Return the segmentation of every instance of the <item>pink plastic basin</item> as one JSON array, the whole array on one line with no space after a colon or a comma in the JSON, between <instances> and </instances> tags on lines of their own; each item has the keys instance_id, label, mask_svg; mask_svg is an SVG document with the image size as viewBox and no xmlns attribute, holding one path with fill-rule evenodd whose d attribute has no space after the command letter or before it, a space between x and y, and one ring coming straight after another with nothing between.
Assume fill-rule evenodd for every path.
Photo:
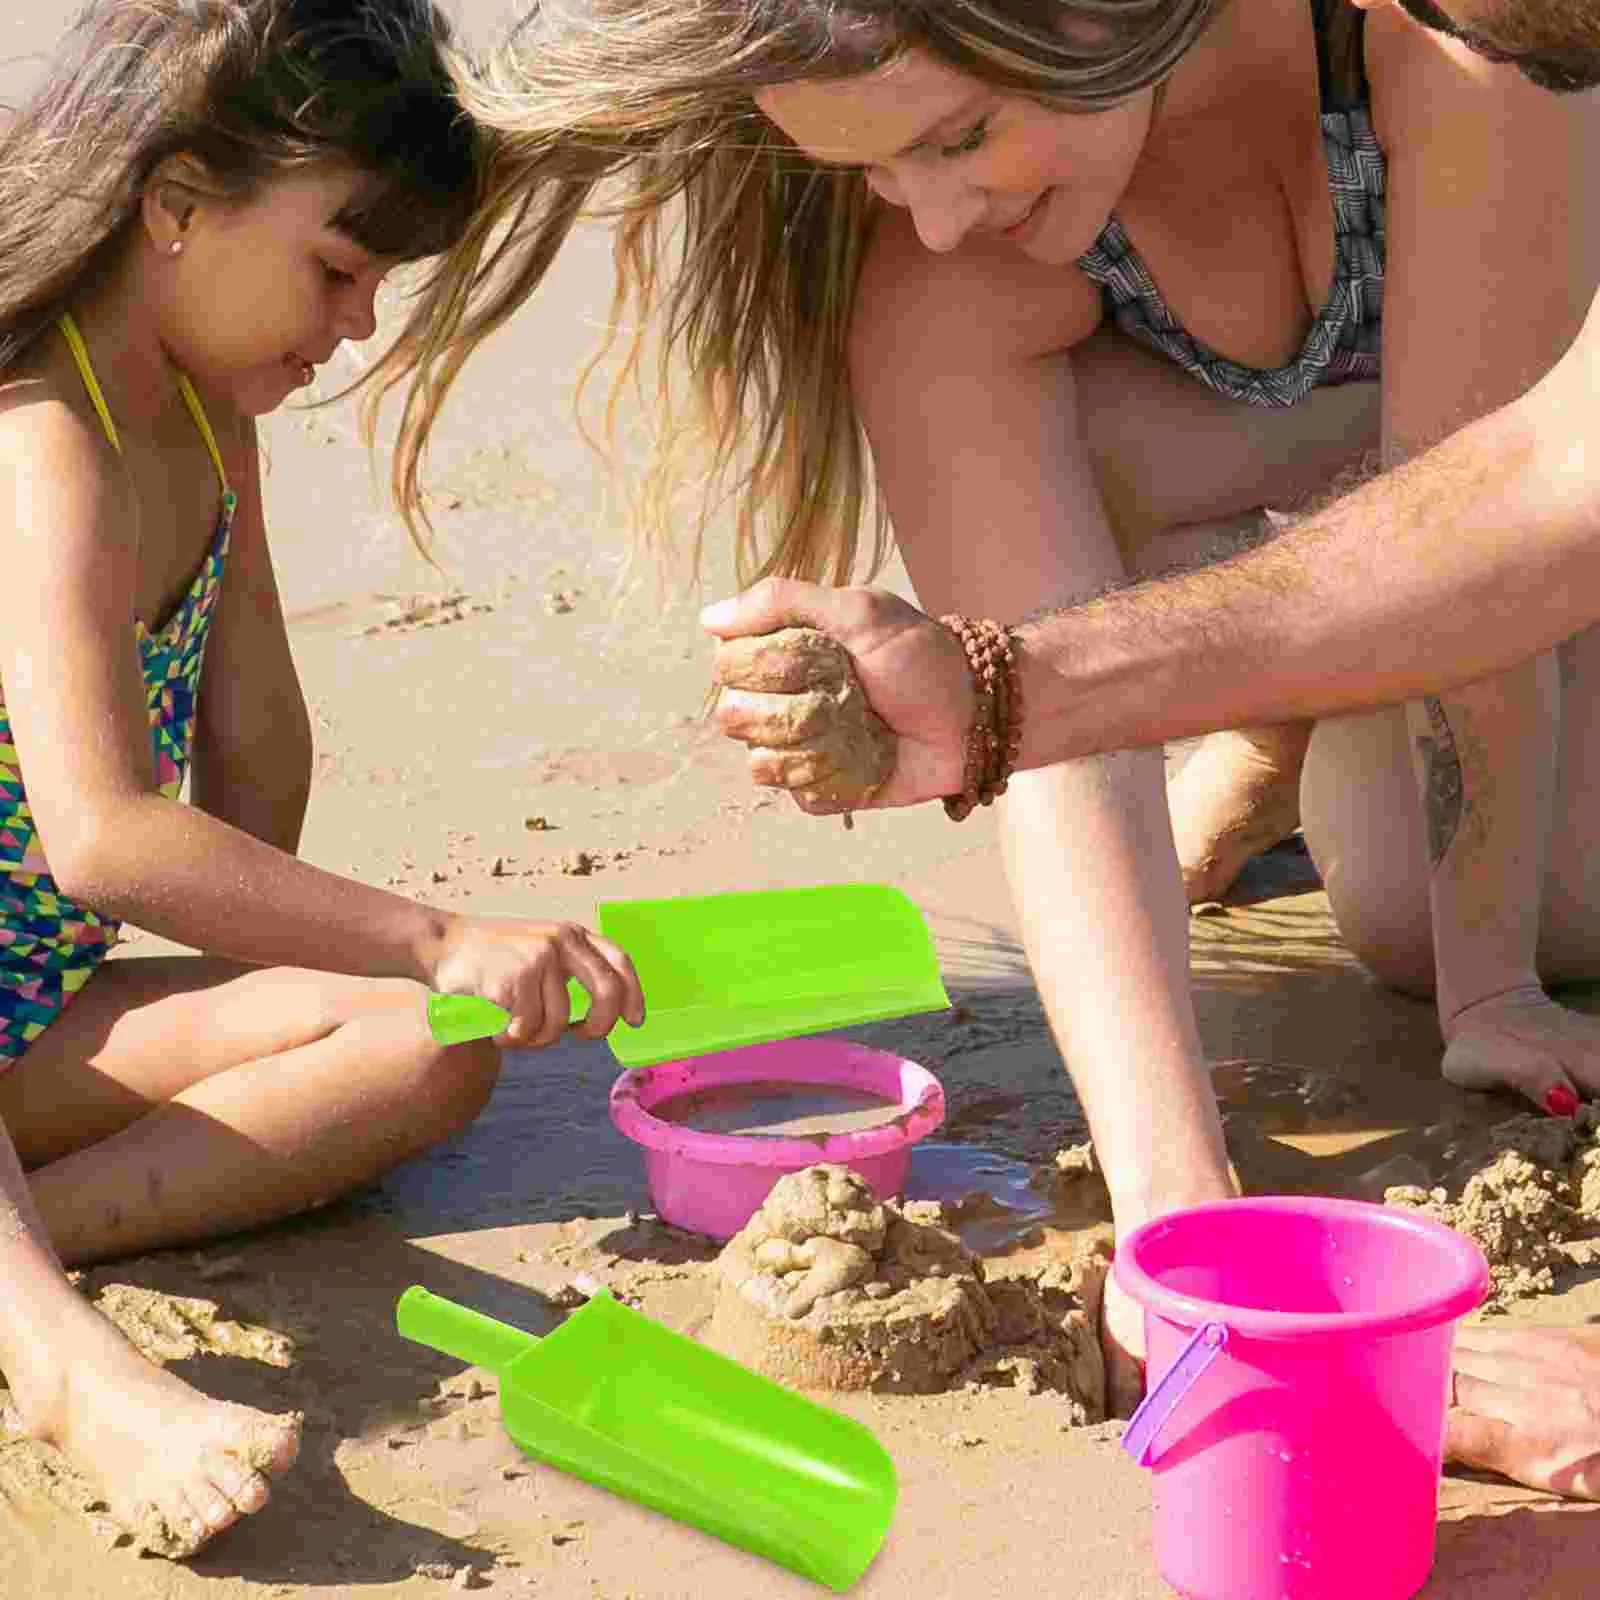
<instances>
[{"instance_id":1,"label":"pink plastic basin","mask_svg":"<svg viewBox=\"0 0 1600 1600\"><path fill-rule=\"evenodd\" d=\"M1187 1600L1410 1600L1426 1583L1435 1554L1437 1503L1455 1321L1479 1305L1489 1283L1486 1261L1471 1240L1413 1213L1389 1207L1318 1197L1251 1197L1177 1211L1133 1231L1119 1245L1114 1270L1120 1285L1144 1307L1151 1395L1123 1442L1155 1472L1154 1543L1162 1576Z\"/></svg>"},{"instance_id":2,"label":"pink plastic basin","mask_svg":"<svg viewBox=\"0 0 1600 1600\"><path fill-rule=\"evenodd\" d=\"M673 1225L719 1239L729 1239L753 1215L781 1176L821 1163L845 1164L859 1175L881 1200L895 1196L903 1189L912 1145L943 1123L944 1097L941 1085L924 1067L893 1055L835 1039L801 1038L744 1047L621 1074L610 1093L610 1114L616 1129L642 1147L647 1176L658 1215ZM752 1083L770 1083L776 1087L815 1084L858 1090L899 1102L904 1111L893 1122L869 1129L814 1137L753 1137L710 1133L655 1118L650 1108L698 1090Z\"/></svg>"}]
</instances>

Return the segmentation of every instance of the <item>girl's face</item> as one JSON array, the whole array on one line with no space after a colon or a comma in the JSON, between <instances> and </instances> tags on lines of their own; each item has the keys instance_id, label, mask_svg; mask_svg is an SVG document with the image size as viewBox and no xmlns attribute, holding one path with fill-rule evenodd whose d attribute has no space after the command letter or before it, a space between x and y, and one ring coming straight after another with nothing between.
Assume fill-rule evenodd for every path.
<instances>
[{"instance_id":1,"label":"girl's face","mask_svg":"<svg viewBox=\"0 0 1600 1600\"><path fill-rule=\"evenodd\" d=\"M192 378L229 396L244 415L259 416L276 409L296 389L307 386L344 340L368 340L376 329L375 299L382 280L397 262L373 256L333 223L364 186L362 175L329 163L268 180L248 202L229 204L189 192L184 226L172 221L156 242L170 257L157 267L159 337L169 356ZM170 256L169 237L182 240L182 252Z\"/></svg>"},{"instance_id":2,"label":"girl's face","mask_svg":"<svg viewBox=\"0 0 1600 1600\"><path fill-rule=\"evenodd\" d=\"M923 244L933 251L951 251L970 233L989 233L1009 239L1028 256L1048 264L1068 264L1090 247L1127 186L1149 130L1154 94L1147 90L1108 110L1091 114L1057 113L1025 97L999 91L914 49L867 75L781 84L757 93L758 106L799 148L819 164L861 167L871 188L887 202L908 208Z\"/></svg>"}]
</instances>

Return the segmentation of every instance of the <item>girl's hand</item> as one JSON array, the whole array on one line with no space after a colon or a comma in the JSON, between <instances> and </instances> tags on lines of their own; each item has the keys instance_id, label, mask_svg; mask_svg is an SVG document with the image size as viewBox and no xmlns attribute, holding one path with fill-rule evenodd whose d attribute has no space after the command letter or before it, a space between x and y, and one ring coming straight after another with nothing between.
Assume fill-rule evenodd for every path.
<instances>
[{"instance_id":1,"label":"girl's hand","mask_svg":"<svg viewBox=\"0 0 1600 1600\"><path fill-rule=\"evenodd\" d=\"M463 917L453 927L431 974L431 986L440 993L473 993L504 1007L512 1016L501 1042L516 1048L541 1048L556 1042L568 1027L570 1008L567 980L574 977L590 995L590 1012L572 1031L580 1038L598 1039L607 1035L620 1017L637 1028L645 1019L645 1005L637 974L629 957L620 947L577 923Z\"/></svg>"},{"instance_id":2,"label":"girl's hand","mask_svg":"<svg viewBox=\"0 0 1600 1600\"><path fill-rule=\"evenodd\" d=\"M910 805L961 791L966 734L973 720L974 695L965 653L950 632L906 602L884 591L862 588L832 589L795 580L769 578L734 598L703 610L700 624L723 640L770 633L792 625L816 628L843 645L869 706L898 739L894 769L864 809ZM721 732L750 746L750 773L756 784L802 791L813 777L805 746L790 743L790 695L739 688L736 678L727 677L715 713Z\"/></svg>"},{"instance_id":3,"label":"girl's hand","mask_svg":"<svg viewBox=\"0 0 1600 1600\"><path fill-rule=\"evenodd\" d=\"M1444 1077L1461 1087L1478 1090L1511 1087L1551 1114L1572 1116L1581 1100L1600 1097L1600 1020L1559 1006L1535 983L1481 1000L1458 1011L1443 1027L1447 1047L1443 1064Z\"/></svg>"}]
</instances>

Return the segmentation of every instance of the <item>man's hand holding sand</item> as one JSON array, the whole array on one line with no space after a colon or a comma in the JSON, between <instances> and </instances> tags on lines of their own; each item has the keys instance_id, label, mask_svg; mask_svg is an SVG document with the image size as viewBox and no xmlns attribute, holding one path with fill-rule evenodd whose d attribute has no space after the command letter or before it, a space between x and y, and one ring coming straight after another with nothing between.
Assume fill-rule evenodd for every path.
<instances>
[{"instance_id":1,"label":"man's hand holding sand","mask_svg":"<svg viewBox=\"0 0 1600 1600\"><path fill-rule=\"evenodd\" d=\"M961 791L965 738L973 718L974 690L962 647L948 631L901 599L878 589L836 590L794 580L767 579L735 598L705 609L701 623L721 640L714 670L722 689L716 714L721 732L748 745L751 776L758 785L788 789L802 809L817 814L912 805ZM801 638L767 647L766 638L786 629L816 629L848 652L842 662L824 649L806 649ZM845 665L853 669L854 685L840 679Z\"/></svg>"}]
</instances>

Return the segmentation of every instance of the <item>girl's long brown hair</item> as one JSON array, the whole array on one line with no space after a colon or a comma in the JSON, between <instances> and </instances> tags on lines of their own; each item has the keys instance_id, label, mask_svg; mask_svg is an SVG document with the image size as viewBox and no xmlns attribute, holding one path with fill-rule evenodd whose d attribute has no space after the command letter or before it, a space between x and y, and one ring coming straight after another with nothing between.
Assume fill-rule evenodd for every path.
<instances>
[{"instance_id":1,"label":"girl's long brown hair","mask_svg":"<svg viewBox=\"0 0 1600 1600\"><path fill-rule=\"evenodd\" d=\"M683 484L699 484L693 542L696 570L709 517L732 499L740 583L774 572L840 583L854 575L863 526L871 525L870 571L877 572L889 550L886 520L870 494L870 456L850 391L848 342L857 280L874 213L862 174L812 165L755 108L755 91L782 82L871 71L913 47L992 84L1067 112L1094 112L1164 80L1211 19L1214 0L539 0L508 41L462 82L461 99L486 133L486 201L369 391L371 406L415 369L394 464L398 499L421 518L421 459L432 416L469 352L533 294L580 215L615 218L618 280L604 353L631 327L614 396L641 373L647 339L656 340L657 458L645 488L645 543L668 549Z\"/></svg>"},{"instance_id":2,"label":"girl's long brown hair","mask_svg":"<svg viewBox=\"0 0 1600 1600\"><path fill-rule=\"evenodd\" d=\"M124 246L150 176L170 157L189 156L224 197L245 200L264 179L321 160L342 159L370 177L337 225L377 255L409 260L440 255L463 238L479 198L480 143L456 96L448 25L427 0L92 0L71 24L40 88L0 129L0 374L17 360Z\"/></svg>"}]
</instances>

